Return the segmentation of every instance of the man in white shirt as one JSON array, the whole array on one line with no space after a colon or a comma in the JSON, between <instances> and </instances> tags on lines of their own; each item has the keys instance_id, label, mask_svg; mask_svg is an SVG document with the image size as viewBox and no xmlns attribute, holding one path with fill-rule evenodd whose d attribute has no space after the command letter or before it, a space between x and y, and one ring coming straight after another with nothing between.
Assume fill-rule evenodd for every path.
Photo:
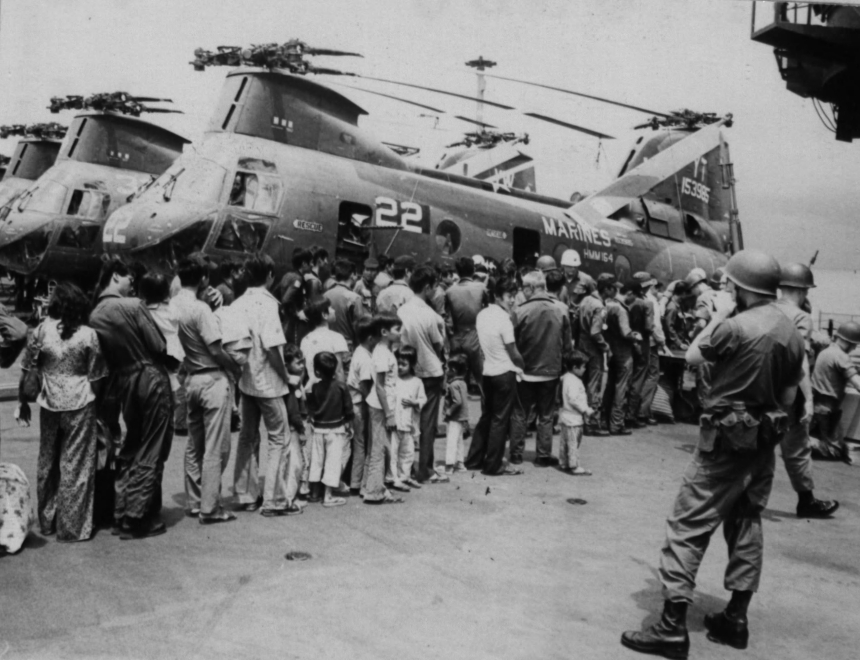
<instances>
[{"instance_id":1,"label":"man in white shirt","mask_svg":"<svg viewBox=\"0 0 860 660\"><path fill-rule=\"evenodd\" d=\"M413 346L417 352L416 376L422 379L427 400L421 411L420 428L420 445L418 462L415 468L415 477L418 482L447 480L436 474L434 467L434 444L440 403L444 390L444 372L441 359L443 355L444 338L443 334L444 320L428 305L435 291L436 275L432 267L422 266L415 270L410 279L410 288L414 295L397 310L397 314L402 321L401 344Z\"/></svg>"},{"instance_id":2,"label":"man in white shirt","mask_svg":"<svg viewBox=\"0 0 860 660\"><path fill-rule=\"evenodd\" d=\"M251 333L252 347L242 371L239 387L242 397L241 428L237 449L235 469L235 491L242 509L248 511L256 511L262 503L262 516L276 516L302 512L295 504L287 502L285 474L281 467L290 450L290 435L287 430L287 415L284 397L288 392L288 377L282 353L286 340L279 318L278 301L268 290L274 282L274 261L268 255L259 255L249 259L244 266L249 289L232 304L234 313L248 323ZM267 452L264 490L261 495L258 476L260 440L259 428L261 416L267 430Z\"/></svg>"},{"instance_id":3,"label":"man in white shirt","mask_svg":"<svg viewBox=\"0 0 860 660\"><path fill-rule=\"evenodd\" d=\"M510 419L517 399L517 374L522 372L523 360L516 346L513 325L509 314L517 291L516 280L504 278L497 281L493 293L495 302L479 312L476 321L477 334L483 356L482 415L474 431L472 441L465 464L468 469L481 469L484 474L492 475L509 474L521 474L523 470L504 465L504 453Z\"/></svg>"}]
</instances>

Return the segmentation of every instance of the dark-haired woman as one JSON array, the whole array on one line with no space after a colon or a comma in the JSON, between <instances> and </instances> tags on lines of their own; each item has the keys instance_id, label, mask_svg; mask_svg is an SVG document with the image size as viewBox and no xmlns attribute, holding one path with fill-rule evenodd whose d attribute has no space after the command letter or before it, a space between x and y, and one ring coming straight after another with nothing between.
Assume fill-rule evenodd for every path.
<instances>
[{"instance_id":1,"label":"dark-haired woman","mask_svg":"<svg viewBox=\"0 0 860 660\"><path fill-rule=\"evenodd\" d=\"M37 474L38 515L42 533L47 535L56 532L59 541L84 541L92 537L97 444L95 403L98 388L108 373L95 330L86 325L89 309L87 299L78 287L67 283L57 285L49 302L47 319L38 327L24 363L24 369L38 368L41 376L41 390L37 400L40 407L40 447Z\"/></svg>"}]
</instances>

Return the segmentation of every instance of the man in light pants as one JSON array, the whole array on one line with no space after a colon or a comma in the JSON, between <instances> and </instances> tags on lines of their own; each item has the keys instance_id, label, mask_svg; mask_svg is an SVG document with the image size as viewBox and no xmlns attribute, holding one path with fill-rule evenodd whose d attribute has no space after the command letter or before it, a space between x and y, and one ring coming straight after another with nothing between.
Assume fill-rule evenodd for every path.
<instances>
[{"instance_id":1,"label":"man in light pants","mask_svg":"<svg viewBox=\"0 0 860 660\"><path fill-rule=\"evenodd\" d=\"M288 456L290 441L284 397L289 392L287 372L282 352L286 339L279 320L277 299L268 291L274 281L274 261L268 255L258 255L246 261L245 269L249 289L233 304L236 314L247 320L251 331L252 347L239 382L239 389L242 395L241 427L235 463L235 491L242 509L246 511L256 511L262 505L262 516L277 516L302 512L296 504L288 502L284 457ZM259 427L261 416L268 435L264 491L260 492L258 469L260 441Z\"/></svg>"}]
</instances>

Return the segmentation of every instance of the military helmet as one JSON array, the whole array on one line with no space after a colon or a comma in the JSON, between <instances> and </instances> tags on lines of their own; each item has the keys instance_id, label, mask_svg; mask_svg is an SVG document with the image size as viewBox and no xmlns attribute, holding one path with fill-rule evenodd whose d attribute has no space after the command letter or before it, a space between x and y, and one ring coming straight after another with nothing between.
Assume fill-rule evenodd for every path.
<instances>
[{"instance_id":1,"label":"military helmet","mask_svg":"<svg viewBox=\"0 0 860 660\"><path fill-rule=\"evenodd\" d=\"M561 267L581 267L581 259L579 253L573 249L566 249L561 256Z\"/></svg>"},{"instance_id":2,"label":"military helmet","mask_svg":"<svg viewBox=\"0 0 860 660\"><path fill-rule=\"evenodd\" d=\"M699 284L699 283L707 281L707 274L702 268L696 267L691 270L685 278L685 282L692 288Z\"/></svg>"},{"instance_id":3,"label":"military helmet","mask_svg":"<svg viewBox=\"0 0 860 660\"><path fill-rule=\"evenodd\" d=\"M860 344L860 324L852 321L848 321L840 325L835 334L838 337L853 344Z\"/></svg>"},{"instance_id":4,"label":"military helmet","mask_svg":"<svg viewBox=\"0 0 860 660\"><path fill-rule=\"evenodd\" d=\"M723 278L725 274L724 268L717 268L712 274L709 282L711 287L715 289L719 289Z\"/></svg>"},{"instance_id":5,"label":"military helmet","mask_svg":"<svg viewBox=\"0 0 860 660\"><path fill-rule=\"evenodd\" d=\"M807 289L815 287L813 275L809 267L801 263L790 263L781 267L780 287L789 287Z\"/></svg>"},{"instance_id":6,"label":"military helmet","mask_svg":"<svg viewBox=\"0 0 860 660\"><path fill-rule=\"evenodd\" d=\"M556 269L557 267L555 260L552 256L546 255L539 257L536 263L536 269L545 272L551 271Z\"/></svg>"},{"instance_id":7,"label":"military helmet","mask_svg":"<svg viewBox=\"0 0 860 660\"><path fill-rule=\"evenodd\" d=\"M725 268L725 274L729 280L742 289L768 296L775 296L780 282L780 266L776 259L762 251L750 249L739 251L730 258Z\"/></svg>"}]
</instances>

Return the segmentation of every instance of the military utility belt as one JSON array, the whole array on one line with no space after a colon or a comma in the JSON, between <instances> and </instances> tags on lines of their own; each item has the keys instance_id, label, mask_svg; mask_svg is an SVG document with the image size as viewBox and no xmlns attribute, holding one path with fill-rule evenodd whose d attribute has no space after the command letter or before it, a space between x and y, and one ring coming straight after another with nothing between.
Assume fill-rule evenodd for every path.
<instances>
[{"instance_id":1,"label":"military utility belt","mask_svg":"<svg viewBox=\"0 0 860 660\"><path fill-rule=\"evenodd\" d=\"M713 451L719 439L720 448L739 453L750 453L773 449L783 438L788 428L789 422L788 415L781 411L764 412L755 414L745 409L744 404L737 402L728 413L713 413L700 415L700 450L706 452Z\"/></svg>"}]
</instances>

